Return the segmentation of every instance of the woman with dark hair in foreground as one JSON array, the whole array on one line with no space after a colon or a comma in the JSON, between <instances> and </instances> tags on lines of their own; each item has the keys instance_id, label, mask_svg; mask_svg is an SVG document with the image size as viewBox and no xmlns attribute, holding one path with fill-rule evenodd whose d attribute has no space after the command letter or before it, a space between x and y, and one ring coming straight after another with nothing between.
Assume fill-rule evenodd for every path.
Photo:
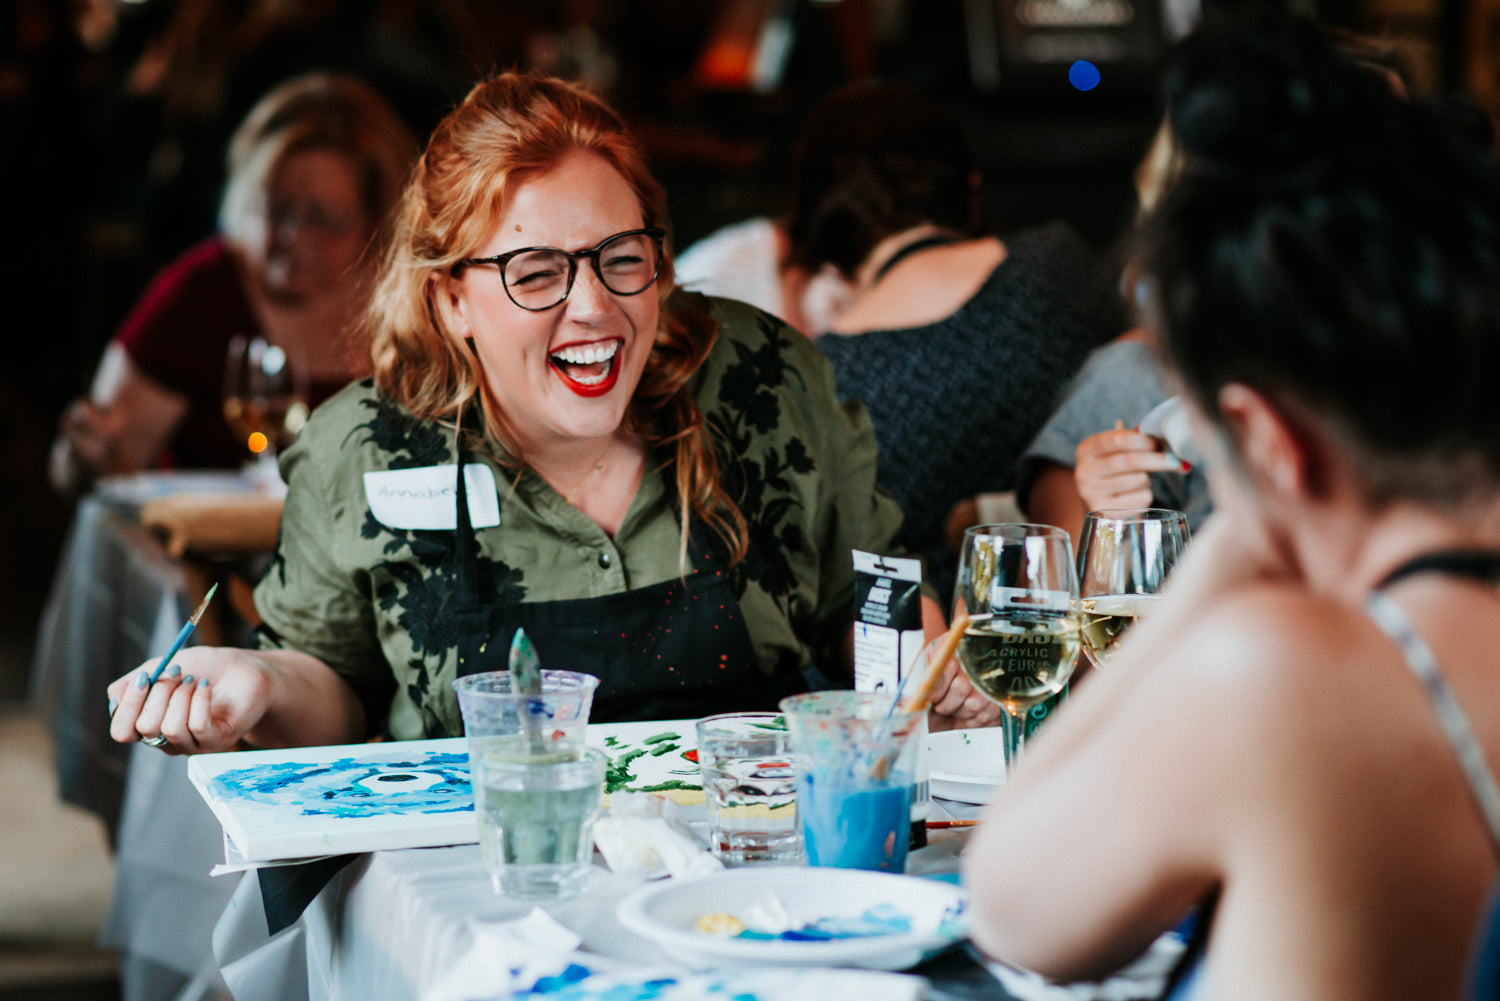
<instances>
[{"instance_id":1,"label":"woman with dark hair in foreground","mask_svg":"<svg viewBox=\"0 0 1500 1001\"><path fill-rule=\"evenodd\" d=\"M1205 959L1176 989L1184 995L1236 998L1398 999L1457 997L1496 874L1500 813L1492 763L1500 760L1500 546L1493 531L1500 458L1500 177L1492 160L1436 117L1334 54L1313 26L1275 22L1221 33L1206 28L1178 52L1168 77L1173 128L1194 160L1145 225L1138 259L1150 289L1145 314L1184 385L1210 464L1216 510L1168 587L1168 606L1140 627L1039 738L986 816L965 856L974 938L988 953L1059 979L1095 979L1121 966L1197 906Z\"/></svg>"}]
</instances>

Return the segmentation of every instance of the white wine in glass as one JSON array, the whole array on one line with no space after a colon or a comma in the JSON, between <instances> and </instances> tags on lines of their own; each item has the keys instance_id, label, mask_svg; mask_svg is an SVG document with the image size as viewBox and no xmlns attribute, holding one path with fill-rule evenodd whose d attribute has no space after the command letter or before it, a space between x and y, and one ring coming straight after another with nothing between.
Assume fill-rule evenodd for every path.
<instances>
[{"instance_id":1,"label":"white wine in glass","mask_svg":"<svg viewBox=\"0 0 1500 1001\"><path fill-rule=\"evenodd\" d=\"M957 650L962 671L980 692L1001 705L1007 771L1020 755L1026 738L1025 717L1032 707L1060 693L1073 673L1081 645L1077 606L1078 585L1070 538L1066 531L1051 526L1022 524L978 525L966 531L956 586L955 610L965 610L971 619Z\"/></svg>"},{"instance_id":2,"label":"white wine in glass","mask_svg":"<svg viewBox=\"0 0 1500 1001\"><path fill-rule=\"evenodd\" d=\"M1186 517L1181 511L1156 508L1116 509L1090 512L1085 519L1079 544L1079 583L1084 655L1091 666L1101 666L1130 627L1151 613L1161 599L1158 592L1190 538Z\"/></svg>"},{"instance_id":3,"label":"white wine in glass","mask_svg":"<svg viewBox=\"0 0 1500 1001\"><path fill-rule=\"evenodd\" d=\"M307 389L301 369L284 349L261 338L237 335L231 339L226 357L223 402L224 417L232 433L247 448L256 471L274 471L276 452L293 441L308 415Z\"/></svg>"}]
</instances>

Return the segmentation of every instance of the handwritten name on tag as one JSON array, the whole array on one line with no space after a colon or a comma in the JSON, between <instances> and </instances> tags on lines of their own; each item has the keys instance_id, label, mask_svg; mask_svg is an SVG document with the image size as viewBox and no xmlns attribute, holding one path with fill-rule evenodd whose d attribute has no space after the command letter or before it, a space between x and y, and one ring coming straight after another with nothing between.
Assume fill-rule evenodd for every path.
<instances>
[{"instance_id":1,"label":"handwritten name on tag","mask_svg":"<svg viewBox=\"0 0 1500 1001\"><path fill-rule=\"evenodd\" d=\"M367 472L363 474L366 495L372 514L380 523L392 528L410 530L454 530L456 526L456 479L453 465L447 464L420 468ZM467 502L472 526L477 529L501 524L496 483L491 469L482 463L468 463L464 467Z\"/></svg>"}]
</instances>

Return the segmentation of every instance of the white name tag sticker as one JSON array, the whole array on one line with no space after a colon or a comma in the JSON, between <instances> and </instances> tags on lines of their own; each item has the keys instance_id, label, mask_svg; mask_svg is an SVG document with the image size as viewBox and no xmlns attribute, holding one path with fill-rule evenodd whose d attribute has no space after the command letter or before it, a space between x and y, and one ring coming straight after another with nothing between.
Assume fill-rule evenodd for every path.
<instances>
[{"instance_id":1,"label":"white name tag sticker","mask_svg":"<svg viewBox=\"0 0 1500 1001\"><path fill-rule=\"evenodd\" d=\"M456 480L453 464L417 468L366 472L363 477L367 499L372 515L382 524L395 529L414 530L454 530L456 526ZM491 468L481 463L469 463L464 466L465 483L470 520L474 529L497 526L501 523L496 483Z\"/></svg>"}]
</instances>

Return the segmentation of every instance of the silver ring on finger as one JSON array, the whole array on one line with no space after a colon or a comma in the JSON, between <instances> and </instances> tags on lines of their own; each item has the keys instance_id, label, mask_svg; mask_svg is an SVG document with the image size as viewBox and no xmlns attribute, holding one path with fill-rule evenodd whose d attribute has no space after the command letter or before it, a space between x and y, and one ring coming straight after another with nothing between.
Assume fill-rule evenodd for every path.
<instances>
[{"instance_id":1,"label":"silver ring on finger","mask_svg":"<svg viewBox=\"0 0 1500 1001\"><path fill-rule=\"evenodd\" d=\"M141 737L141 743L156 748L160 748L166 746L168 742L167 738L161 734L153 737Z\"/></svg>"}]
</instances>

